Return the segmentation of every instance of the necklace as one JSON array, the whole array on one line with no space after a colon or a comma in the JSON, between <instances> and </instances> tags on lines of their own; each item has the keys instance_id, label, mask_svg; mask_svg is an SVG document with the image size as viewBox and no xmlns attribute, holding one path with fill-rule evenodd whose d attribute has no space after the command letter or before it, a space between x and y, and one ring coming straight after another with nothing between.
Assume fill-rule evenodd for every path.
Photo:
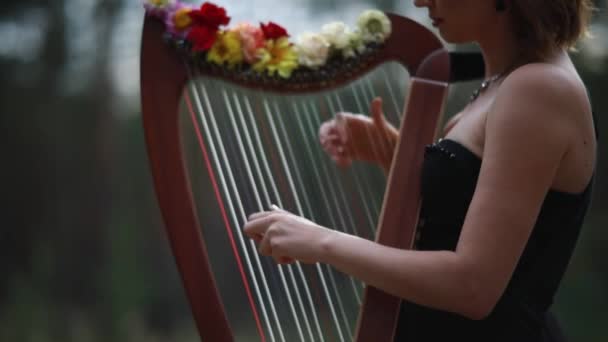
<instances>
[{"instance_id":1,"label":"necklace","mask_svg":"<svg viewBox=\"0 0 608 342\"><path fill-rule=\"evenodd\" d=\"M515 58L513 63L508 67L501 72L497 74L482 82L479 88L474 91L470 97L469 104L476 100L481 94L489 88L492 84L506 76L513 71L519 66L523 65L522 60L522 56L520 53L519 56Z\"/></svg>"},{"instance_id":2,"label":"necklace","mask_svg":"<svg viewBox=\"0 0 608 342\"><path fill-rule=\"evenodd\" d=\"M507 72L508 68L507 70L493 76L486 80L481 83L480 87L475 90L472 94L469 100L469 104L476 100L478 96L482 94L487 88L498 80L502 78Z\"/></svg>"}]
</instances>

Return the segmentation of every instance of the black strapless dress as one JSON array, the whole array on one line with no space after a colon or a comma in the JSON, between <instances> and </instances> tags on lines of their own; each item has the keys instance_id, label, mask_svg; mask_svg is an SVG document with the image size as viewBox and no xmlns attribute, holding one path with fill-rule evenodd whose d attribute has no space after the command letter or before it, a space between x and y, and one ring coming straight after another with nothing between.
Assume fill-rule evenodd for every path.
<instances>
[{"instance_id":1,"label":"black strapless dress","mask_svg":"<svg viewBox=\"0 0 608 342\"><path fill-rule=\"evenodd\" d=\"M556 191L548 191L533 231L505 292L490 315L482 320L471 320L456 314L428 308L404 301L401 306L395 341L417 342L434 341L482 341L495 342L510 341L563 341L557 324L548 311L570 259L591 199L593 180L581 194L573 194ZM444 139L435 144L427 146L422 175L422 205L415 245L418 250L455 250L464 220L475 189L481 165L481 159L461 144L449 139Z\"/></svg>"}]
</instances>

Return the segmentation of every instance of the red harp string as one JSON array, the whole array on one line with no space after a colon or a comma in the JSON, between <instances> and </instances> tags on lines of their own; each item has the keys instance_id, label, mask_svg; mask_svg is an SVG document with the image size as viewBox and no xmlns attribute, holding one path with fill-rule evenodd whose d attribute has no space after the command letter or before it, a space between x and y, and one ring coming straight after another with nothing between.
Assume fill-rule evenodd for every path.
<instances>
[{"instance_id":1,"label":"red harp string","mask_svg":"<svg viewBox=\"0 0 608 342\"><path fill-rule=\"evenodd\" d=\"M266 339L254 301L249 285L246 279L245 271L242 264L232 232L225 208L210 161L205 143L196 119L195 114L189 94L184 91L184 97L196 135L205 165L210 175L215 197L220 207L221 214L225 229L229 237L231 247L238 265L239 271L245 287L249 304L255 319L257 330L262 341L266 342Z\"/></svg>"}]
</instances>

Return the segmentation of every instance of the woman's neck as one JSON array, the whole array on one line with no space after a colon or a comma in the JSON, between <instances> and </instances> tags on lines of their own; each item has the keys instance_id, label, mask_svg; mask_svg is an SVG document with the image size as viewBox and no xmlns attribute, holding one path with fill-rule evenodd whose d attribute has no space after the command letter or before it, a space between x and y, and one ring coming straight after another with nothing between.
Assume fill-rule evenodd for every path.
<instances>
[{"instance_id":1,"label":"woman's neck","mask_svg":"<svg viewBox=\"0 0 608 342\"><path fill-rule=\"evenodd\" d=\"M491 27L478 41L484 58L486 74L486 78L490 78L493 76L506 72L514 67L518 64L523 62L523 52L512 31L506 29L502 30L499 28L503 25L495 25L493 29Z\"/></svg>"},{"instance_id":2,"label":"woman's neck","mask_svg":"<svg viewBox=\"0 0 608 342\"><path fill-rule=\"evenodd\" d=\"M489 46L487 45L481 45L481 50L485 65L485 78L487 79L507 72L517 66L517 64L523 63L522 58L522 52L517 46L509 47L502 45Z\"/></svg>"}]
</instances>

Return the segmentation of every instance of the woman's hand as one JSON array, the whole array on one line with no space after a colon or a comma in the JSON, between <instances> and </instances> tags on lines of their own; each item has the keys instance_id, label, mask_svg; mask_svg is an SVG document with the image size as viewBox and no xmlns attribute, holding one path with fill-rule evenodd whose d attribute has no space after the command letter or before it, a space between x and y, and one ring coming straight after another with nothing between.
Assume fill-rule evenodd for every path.
<instances>
[{"instance_id":1,"label":"woman's hand","mask_svg":"<svg viewBox=\"0 0 608 342\"><path fill-rule=\"evenodd\" d=\"M315 263L321 260L323 252L323 247L327 239L333 234L332 230L320 226L306 219L290 213L273 205L273 211L260 212L250 215L248 221L243 228L246 235L259 243L259 251L262 255L271 256L280 264L291 263L296 260L306 263Z\"/></svg>"},{"instance_id":2,"label":"woman's hand","mask_svg":"<svg viewBox=\"0 0 608 342\"><path fill-rule=\"evenodd\" d=\"M398 135L398 131L386 120L382 111L382 102L381 98L375 98L371 104L371 118L364 115L340 112L336 114L335 118L327 121L322 124L319 131L319 137L322 147L339 166L345 167L350 165L353 160L366 161L379 164L387 171L390 167Z\"/></svg>"}]
</instances>

